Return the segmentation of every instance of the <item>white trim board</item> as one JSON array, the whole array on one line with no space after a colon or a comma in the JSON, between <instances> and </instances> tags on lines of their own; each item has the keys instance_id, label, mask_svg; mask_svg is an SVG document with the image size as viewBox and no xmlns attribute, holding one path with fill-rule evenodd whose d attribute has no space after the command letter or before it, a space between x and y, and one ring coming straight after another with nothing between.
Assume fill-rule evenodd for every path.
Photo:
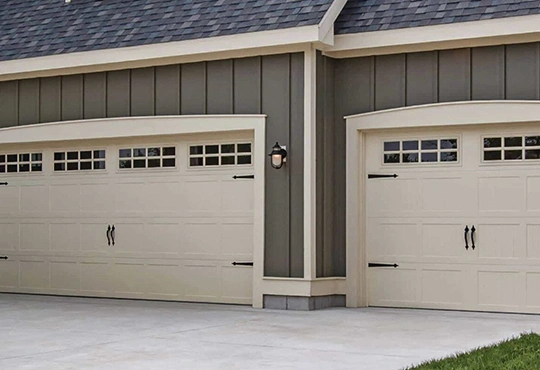
<instances>
[{"instance_id":1,"label":"white trim board","mask_svg":"<svg viewBox=\"0 0 540 370\"><path fill-rule=\"evenodd\" d=\"M367 175L365 169L365 134L371 130L407 128L423 128L449 126L482 125L508 123L540 123L540 101L472 101L466 102L442 103L386 110L349 116L345 117L346 121L346 233L347 307L362 307L367 305L366 260L365 219L365 183Z\"/></svg>"},{"instance_id":2,"label":"white trim board","mask_svg":"<svg viewBox=\"0 0 540 370\"><path fill-rule=\"evenodd\" d=\"M323 46L324 54L334 58L346 58L362 56L389 54L469 47L531 42L540 41L540 15L523 16L464 22L458 22L450 24L405 28L381 31L365 32L355 34L335 35L333 46Z\"/></svg>"},{"instance_id":3,"label":"white trim board","mask_svg":"<svg viewBox=\"0 0 540 370\"><path fill-rule=\"evenodd\" d=\"M153 136L160 135L171 135L233 131L252 131L254 136L254 148L253 152L254 160L254 245L253 256L254 260L253 275L253 307L263 308L263 291L264 241L264 211L266 144L265 140L266 120L266 115L213 115L211 116L192 116L136 117L70 121L5 128L0 130L0 145L55 142L55 141L103 139Z\"/></svg>"},{"instance_id":4,"label":"white trim board","mask_svg":"<svg viewBox=\"0 0 540 370\"><path fill-rule=\"evenodd\" d=\"M82 73L129 68L222 59L236 57L299 51L307 44L328 42L321 33L319 25L308 26L215 37L199 39L111 49L89 51L14 60L0 62L0 80L6 80L64 74Z\"/></svg>"}]
</instances>

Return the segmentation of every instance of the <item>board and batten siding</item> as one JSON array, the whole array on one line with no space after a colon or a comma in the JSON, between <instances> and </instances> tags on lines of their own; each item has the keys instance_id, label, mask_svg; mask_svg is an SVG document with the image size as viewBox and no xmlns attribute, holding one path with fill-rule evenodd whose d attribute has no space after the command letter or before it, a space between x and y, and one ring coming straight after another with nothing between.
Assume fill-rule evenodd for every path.
<instances>
[{"instance_id":1,"label":"board and batten siding","mask_svg":"<svg viewBox=\"0 0 540 370\"><path fill-rule=\"evenodd\" d=\"M317 277L345 276L345 210L346 206L345 191L345 122L343 116L400 107L442 102L480 100L540 100L540 43L521 44L423 52L342 59L332 59L319 54L317 61L317 172Z\"/></svg>"},{"instance_id":2,"label":"board and batten siding","mask_svg":"<svg viewBox=\"0 0 540 370\"><path fill-rule=\"evenodd\" d=\"M116 117L191 114L267 114L266 143L268 151L277 141L286 146L290 154L286 166L277 172L266 162L266 210L265 233L265 275L276 277L303 277L304 272L303 227L303 188L304 57L302 53L265 56L194 63L94 73L0 82L0 127L70 120Z\"/></svg>"}]
</instances>

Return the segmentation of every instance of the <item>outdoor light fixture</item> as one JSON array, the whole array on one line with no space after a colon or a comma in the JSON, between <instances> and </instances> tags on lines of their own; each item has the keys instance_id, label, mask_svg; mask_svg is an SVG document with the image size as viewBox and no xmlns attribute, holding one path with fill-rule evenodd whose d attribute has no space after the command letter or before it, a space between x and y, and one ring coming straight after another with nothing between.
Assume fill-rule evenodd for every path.
<instances>
[{"instance_id":1,"label":"outdoor light fixture","mask_svg":"<svg viewBox=\"0 0 540 370\"><path fill-rule=\"evenodd\" d=\"M276 169L280 169L286 161L287 153L286 148L285 146L281 147L277 141L276 144L273 146L272 151L269 155L271 158L271 166Z\"/></svg>"}]
</instances>

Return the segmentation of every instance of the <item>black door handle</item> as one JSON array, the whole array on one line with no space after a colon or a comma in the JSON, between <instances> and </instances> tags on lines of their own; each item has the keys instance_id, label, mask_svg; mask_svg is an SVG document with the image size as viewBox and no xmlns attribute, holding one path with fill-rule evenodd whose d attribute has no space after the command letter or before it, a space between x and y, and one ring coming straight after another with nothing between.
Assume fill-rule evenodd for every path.
<instances>
[{"instance_id":1,"label":"black door handle","mask_svg":"<svg viewBox=\"0 0 540 370\"><path fill-rule=\"evenodd\" d=\"M468 240L468 235L469 229L467 225L466 226L464 230L465 232L464 236L465 242L465 249L467 250L469 249Z\"/></svg>"},{"instance_id":2,"label":"black door handle","mask_svg":"<svg viewBox=\"0 0 540 370\"><path fill-rule=\"evenodd\" d=\"M112 244L114 247L115 243L115 225L113 225L111 231Z\"/></svg>"},{"instance_id":3,"label":"black door handle","mask_svg":"<svg viewBox=\"0 0 540 370\"><path fill-rule=\"evenodd\" d=\"M471 236L472 250L476 249L475 248L475 243L474 236L476 229L474 225L473 225L471 229Z\"/></svg>"},{"instance_id":4,"label":"black door handle","mask_svg":"<svg viewBox=\"0 0 540 370\"><path fill-rule=\"evenodd\" d=\"M111 244L111 239L110 235L111 231L111 227L109 224L108 227L106 231L106 235L108 242L109 247Z\"/></svg>"}]
</instances>

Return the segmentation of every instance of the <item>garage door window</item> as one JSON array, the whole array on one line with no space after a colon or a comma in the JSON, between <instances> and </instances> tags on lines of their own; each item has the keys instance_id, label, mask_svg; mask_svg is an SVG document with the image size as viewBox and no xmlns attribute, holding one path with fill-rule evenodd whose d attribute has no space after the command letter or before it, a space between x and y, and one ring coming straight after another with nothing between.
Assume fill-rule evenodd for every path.
<instances>
[{"instance_id":1,"label":"garage door window","mask_svg":"<svg viewBox=\"0 0 540 370\"><path fill-rule=\"evenodd\" d=\"M189 166L193 168L200 167L215 167L224 166L247 165L252 165L252 143L224 143L222 144L205 144L191 145L189 148Z\"/></svg>"},{"instance_id":2,"label":"garage door window","mask_svg":"<svg viewBox=\"0 0 540 370\"><path fill-rule=\"evenodd\" d=\"M119 150L119 169L137 169L160 168L174 168L176 165L176 149L173 145L168 147L149 147L127 148Z\"/></svg>"},{"instance_id":3,"label":"garage door window","mask_svg":"<svg viewBox=\"0 0 540 370\"><path fill-rule=\"evenodd\" d=\"M54 172L75 171L82 171L105 170L105 158L106 154L105 150L85 150L81 151L70 151L54 152Z\"/></svg>"},{"instance_id":4,"label":"garage door window","mask_svg":"<svg viewBox=\"0 0 540 370\"><path fill-rule=\"evenodd\" d=\"M425 139L403 140L384 141L383 148L383 160L384 164L403 164L453 162L458 162L458 138L445 138L443 139Z\"/></svg>"},{"instance_id":5,"label":"garage door window","mask_svg":"<svg viewBox=\"0 0 540 370\"><path fill-rule=\"evenodd\" d=\"M536 160L540 159L540 136L507 136L503 137L485 137L483 140L483 160L487 162L498 162L532 160Z\"/></svg>"},{"instance_id":6,"label":"garage door window","mask_svg":"<svg viewBox=\"0 0 540 370\"><path fill-rule=\"evenodd\" d=\"M14 154L0 154L0 174L7 173L21 173L38 172L42 172L42 153L18 153Z\"/></svg>"}]
</instances>

